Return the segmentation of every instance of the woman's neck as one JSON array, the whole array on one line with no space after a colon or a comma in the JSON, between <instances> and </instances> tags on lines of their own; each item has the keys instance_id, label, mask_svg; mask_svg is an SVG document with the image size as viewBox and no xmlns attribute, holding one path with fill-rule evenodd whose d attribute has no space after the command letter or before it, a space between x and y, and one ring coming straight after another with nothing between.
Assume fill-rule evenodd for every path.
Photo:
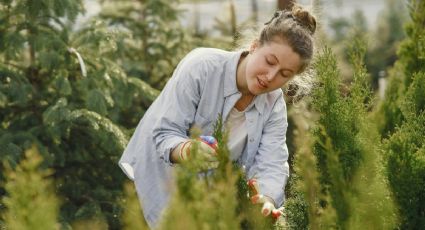
<instances>
[{"instance_id":1,"label":"woman's neck","mask_svg":"<svg viewBox=\"0 0 425 230\"><path fill-rule=\"evenodd\" d=\"M242 95L240 99L236 102L235 107L237 110L241 111L245 110L250 103L251 103L255 96L250 92L247 85L246 74L246 67L247 59L249 58L249 54L247 53L243 53L240 58L239 62L238 63L236 74L236 81L238 90L242 93Z\"/></svg>"},{"instance_id":2,"label":"woman's neck","mask_svg":"<svg viewBox=\"0 0 425 230\"><path fill-rule=\"evenodd\" d=\"M236 77L236 82L238 90L242 93L243 96L247 96L251 94L248 89L246 77L246 67L247 59L249 58L249 54L245 53L242 53L237 66Z\"/></svg>"}]
</instances>

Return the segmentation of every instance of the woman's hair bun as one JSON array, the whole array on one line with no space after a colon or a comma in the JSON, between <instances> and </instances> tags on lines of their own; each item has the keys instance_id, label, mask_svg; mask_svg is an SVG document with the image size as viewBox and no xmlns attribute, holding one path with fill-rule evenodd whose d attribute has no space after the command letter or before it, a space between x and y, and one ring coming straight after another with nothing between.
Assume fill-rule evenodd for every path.
<instances>
[{"instance_id":1,"label":"woman's hair bun","mask_svg":"<svg viewBox=\"0 0 425 230\"><path fill-rule=\"evenodd\" d=\"M315 32L316 28L316 20L314 16L313 16L306 10L300 6L295 4L292 8L292 14L294 18L298 23L309 31L312 36Z\"/></svg>"}]
</instances>

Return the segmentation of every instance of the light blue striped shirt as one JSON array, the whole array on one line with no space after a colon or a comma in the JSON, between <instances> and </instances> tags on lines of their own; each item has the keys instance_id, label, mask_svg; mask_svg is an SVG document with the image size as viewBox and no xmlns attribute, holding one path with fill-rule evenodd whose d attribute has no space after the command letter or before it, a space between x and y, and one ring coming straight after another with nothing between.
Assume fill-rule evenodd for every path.
<instances>
[{"instance_id":1,"label":"light blue striped shirt","mask_svg":"<svg viewBox=\"0 0 425 230\"><path fill-rule=\"evenodd\" d=\"M163 90L147 111L139 123L120 160L120 165L126 174L130 174L121 164L128 164L134 171L134 181L146 220L151 227L156 226L171 197L174 186L174 168L169 158L170 151L180 143L187 140L190 128L195 125L201 129L203 135L212 135L214 124L220 113L225 119L241 95L236 86L236 70L242 51L231 52L210 48L198 48L189 53L179 64ZM247 179L255 177L259 183L261 193L272 198L278 206L282 206L284 199L284 190L289 174L287 147L285 143L287 126L287 118L286 107L281 88L271 92L256 96L254 100L245 111L248 140L242 154L237 161L246 171Z\"/></svg>"}]
</instances>

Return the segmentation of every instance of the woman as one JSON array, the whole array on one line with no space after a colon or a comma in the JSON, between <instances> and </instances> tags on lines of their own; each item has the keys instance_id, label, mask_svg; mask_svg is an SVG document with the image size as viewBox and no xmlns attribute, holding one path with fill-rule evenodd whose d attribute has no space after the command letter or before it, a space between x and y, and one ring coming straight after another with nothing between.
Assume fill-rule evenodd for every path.
<instances>
[{"instance_id":1,"label":"woman","mask_svg":"<svg viewBox=\"0 0 425 230\"><path fill-rule=\"evenodd\" d=\"M221 114L227 126L229 134L229 147L231 154L230 158L242 166L246 171L247 179L256 178L259 191L262 195L260 200L268 210L281 206L284 201L284 190L289 174L287 148L285 142L287 125L285 104L281 88L306 69L313 55L313 36L316 26L315 18L298 5L290 11L277 11L273 18L265 24L258 38L253 41L248 51L231 52L209 48L199 48L192 51L180 62L166 86L142 118L120 161L120 165L126 174L134 181L147 223L153 228L158 224L161 215L169 202L173 187L173 166L185 160L190 160L190 145L195 141L188 137L190 128L194 126L201 127L201 135L212 135L214 123ZM199 142L208 161L215 161L214 149L204 142ZM265 215L271 213L266 211Z\"/></svg>"}]
</instances>

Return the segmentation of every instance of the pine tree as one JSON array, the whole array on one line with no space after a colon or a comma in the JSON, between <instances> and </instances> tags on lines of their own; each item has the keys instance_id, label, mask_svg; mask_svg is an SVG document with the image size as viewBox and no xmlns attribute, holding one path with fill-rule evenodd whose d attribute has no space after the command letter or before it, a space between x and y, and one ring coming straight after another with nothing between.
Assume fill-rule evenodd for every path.
<instances>
[{"instance_id":1,"label":"pine tree","mask_svg":"<svg viewBox=\"0 0 425 230\"><path fill-rule=\"evenodd\" d=\"M142 214L142 212L136 192L135 188L133 183L128 182L124 184L124 197L118 202L122 202L122 206L124 209L122 217L123 229L130 230L138 229L139 230L148 229L147 225Z\"/></svg>"},{"instance_id":2,"label":"pine tree","mask_svg":"<svg viewBox=\"0 0 425 230\"><path fill-rule=\"evenodd\" d=\"M394 64L397 59L397 49L400 42L404 39L405 35L403 28L403 24L406 19L407 13L405 9L405 2L393 0L386 0L386 8L380 13L375 30L371 33L371 44L369 50L365 56L365 61L367 68L371 75L372 79L372 86L374 89L378 89L378 82L379 78L387 75L387 69L394 65Z\"/></svg>"},{"instance_id":3,"label":"pine tree","mask_svg":"<svg viewBox=\"0 0 425 230\"><path fill-rule=\"evenodd\" d=\"M220 121L216 126L215 136L218 142L218 147L217 151L220 162L219 168L212 170L206 170L202 160L199 156L196 143L191 150L191 159L183 164L176 170L177 176L176 187L176 191L165 219L160 229L239 229L239 219L236 214L236 189L237 173L232 167L228 157L228 151L222 136ZM191 133L194 137L198 136L198 133L194 128Z\"/></svg>"},{"instance_id":4,"label":"pine tree","mask_svg":"<svg viewBox=\"0 0 425 230\"><path fill-rule=\"evenodd\" d=\"M308 127L313 126L312 116L313 112L309 110L308 106L312 101L306 100L302 102L299 102L298 106L291 110L291 114L294 118L293 126L295 126L294 144L297 149L294 153L293 170L289 183L288 199L285 204L287 220L289 229L328 229L334 227L336 220L336 216L335 209L330 205L323 207L318 203L321 201L329 202L329 196L321 193L322 188L319 182L319 173L317 169L317 159L313 153L312 147L314 139Z\"/></svg>"},{"instance_id":5,"label":"pine tree","mask_svg":"<svg viewBox=\"0 0 425 230\"><path fill-rule=\"evenodd\" d=\"M386 141L385 150L388 160L388 178L398 205L401 216L401 223L400 228L405 229L417 229L425 225L425 197L424 193L425 181L425 142L423 138L425 135L425 71L420 71L414 75L411 83L405 95L406 98L403 103L401 109L406 120L400 126Z\"/></svg>"},{"instance_id":6,"label":"pine tree","mask_svg":"<svg viewBox=\"0 0 425 230\"><path fill-rule=\"evenodd\" d=\"M377 113L377 120L380 121L382 133L386 135L384 152L387 160L387 175L396 201L399 209L401 222L399 228L404 229L418 229L425 225L425 198L424 194L425 176L425 142L423 138L425 134L425 45L425 30L424 26L425 20L425 1L420 1L412 0L408 6L411 20L405 27L407 38L401 43L398 53L399 59L390 73L390 80L385 99Z\"/></svg>"},{"instance_id":7,"label":"pine tree","mask_svg":"<svg viewBox=\"0 0 425 230\"><path fill-rule=\"evenodd\" d=\"M261 214L261 205L253 205L248 197L248 187L243 170L229 160L229 153L227 147L227 138L225 133L221 131L222 123L220 118L216 124L214 134L218 142L218 147L217 151L219 160L219 168L206 170L202 160L197 157L197 146L194 144L190 154L194 157L176 168L176 190L162 223L160 229L277 229L281 226L273 221L271 217L263 217ZM192 135L197 136L196 130L192 130Z\"/></svg>"},{"instance_id":8,"label":"pine tree","mask_svg":"<svg viewBox=\"0 0 425 230\"><path fill-rule=\"evenodd\" d=\"M396 217L383 171L382 160L380 154L380 139L378 133L373 131L373 126L367 116L368 104L371 94L367 82L367 74L363 63L364 45L358 41L353 44L350 55L354 71L353 80L349 92L345 94L341 93L342 84L340 74L336 65L336 60L330 49L325 49L317 59L314 66L320 83L312 98L314 110L319 116L313 131L312 143L304 142L304 148L300 150L295 162L296 173L300 178L295 184L301 190L308 208L308 220L310 228L315 229L339 228L346 229L359 229L365 226L375 226L381 229L387 229L394 226ZM320 184L316 182L315 172L308 172L316 161ZM307 210L294 210L299 215ZM306 147L311 146L311 151Z\"/></svg>"},{"instance_id":9,"label":"pine tree","mask_svg":"<svg viewBox=\"0 0 425 230\"><path fill-rule=\"evenodd\" d=\"M116 56L128 75L142 80L157 89L162 89L175 67L181 59L192 47L192 39L179 23L180 12L177 8L178 0L122 0L118 1L104 1L102 11L99 17L110 25L129 34L130 39L124 39L117 44Z\"/></svg>"},{"instance_id":10,"label":"pine tree","mask_svg":"<svg viewBox=\"0 0 425 230\"><path fill-rule=\"evenodd\" d=\"M1 199L7 208L4 214L5 225L5 229L17 230L26 229L42 230L53 229L58 229L58 220L59 202L57 197L55 196L53 184L51 180L52 170L41 168L43 160L35 146L25 151L25 157L15 169L6 164L4 174L6 178L5 188L7 194Z\"/></svg>"},{"instance_id":11,"label":"pine tree","mask_svg":"<svg viewBox=\"0 0 425 230\"><path fill-rule=\"evenodd\" d=\"M117 164L119 158L127 142L129 131L124 128L133 128L158 93L140 79L128 77L118 64L114 57L119 41L125 38L123 34L108 27L100 21L91 21L77 30L72 30L77 14L84 12L81 1L65 0L61 1L45 0L35 1L26 0L2 1L0 7L0 106L0 147L2 151L0 161L7 161L13 169L23 158L24 149L35 143L44 159L42 165L53 169L57 193L64 198L60 210L60 222L65 227L77 220L90 219L104 219L112 229L121 226L118 217L122 211L120 204L115 201L122 192L122 185L125 179ZM4 181L4 168L0 165L0 181ZM4 188L0 188L0 196L5 194Z\"/></svg>"},{"instance_id":12,"label":"pine tree","mask_svg":"<svg viewBox=\"0 0 425 230\"><path fill-rule=\"evenodd\" d=\"M374 90L378 89L378 81L380 77L385 76L387 69L391 67L397 59L396 52L400 42L405 36L402 25L406 17L405 3L393 0L385 0L385 8L379 14L377 24L368 28L366 18L363 11L357 10L349 17L344 16L330 20L330 25L333 30L333 35L329 36L334 51L341 57L343 61L339 61L339 66L342 66L341 70L344 76L349 77L352 71L347 54L353 37L367 37L368 43L368 48L365 54L365 64L371 76L370 80L371 86Z\"/></svg>"},{"instance_id":13,"label":"pine tree","mask_svg":"<svg viewBox=\"0 0 425 230\"><path fill-rule=\"evenodd\" d=\"M420 71L423 71L423 66L425 66L425 30L424 26L425 20L425 2L421 0L410 0L408 7L411 21L407 23L405 27L406 37L401 43L397 53L398 59L389 75L389 86L385 94L386 99L382 103L377 120L380 121L380 131L384 136L388 137L395 131L396 127L400 126L406 119L401 109L401 105L406 98L404 96L404 92L406 92L413 80L414 74Z\"/></svg>"},{"instance_id":14,"label":"pine tree","mask_svg":"<svg viewBox=\"0 0 425 230\"><path fill-rule=\"evenodd\" d=\"M326 50L321 59L318 59L316 66L317 74L323 85L316 92L314 104L316 110L320 113L319 125L314 134L318 137L314 147L314 151L318 161L319 170L321 174L321 184L329 186L325 192L331 195L338 217L338 225L344 226L349 217L349 204L347 196L342 188L347 188L362 158L361 152L355 138L358 129L357 122L359 117L354 117L352 113L354 109L348 105L347 100L340 95L339 89L341 82L337 68L335 59L332 55L330 50ZM329 136L332 142L332 148L326 145Z\"/></svg>"}]
</instances>

